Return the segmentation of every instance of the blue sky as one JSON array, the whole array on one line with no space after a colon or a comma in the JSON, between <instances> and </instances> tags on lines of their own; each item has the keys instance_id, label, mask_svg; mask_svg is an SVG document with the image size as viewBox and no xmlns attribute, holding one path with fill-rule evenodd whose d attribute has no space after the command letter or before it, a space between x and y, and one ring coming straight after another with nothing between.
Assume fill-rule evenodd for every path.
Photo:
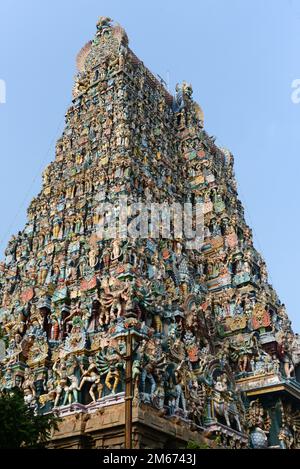
<instances>
[{"instance_id":1,"label":"blue sky","mask_svg":"<svg viewBox=\"0 0 300 469\"><path fill-rule=\"evenodd\" d=\"M0 105L0 241L0 251L2 255L9 236L21 229L26 219L26 207L40 189L42 169L53 159L55 142L63 128L64 114L70 102L76 55L81 48L95 34L95 25L100 14L110 16L127 30L131 47L150 69L167 79L169 73L171 90L184 78L193 84L195 98L203 108L205 115L205 126L209 133L216 136L218 144L229 148L235 156L235 167L240 197L245 206L247 220L254 232L256 246L264 256L268 266L271 282L286 305L295 329L300 331L300 316L298 309L299 248L297 244L300 225L298 213L299 191L300 104L293 104L291 82L300 77L300 0L150 0L105 0L7 0L0 3L0 78L6 82L7 103Z\"/></svg>"}]
</instances>

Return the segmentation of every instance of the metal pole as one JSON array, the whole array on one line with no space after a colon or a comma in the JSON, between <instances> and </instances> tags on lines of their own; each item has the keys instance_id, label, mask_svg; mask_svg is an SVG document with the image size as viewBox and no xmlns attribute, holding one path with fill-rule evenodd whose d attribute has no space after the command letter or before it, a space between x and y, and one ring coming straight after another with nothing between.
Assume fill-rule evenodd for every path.
<instances>
[{"instance_id":1,"label":"metal pole","mask_svg":"<svg viewBox=\"0 0 300 469\"><path fill-rule=\"evenodd\" d=\"M132 380L132 335L129 330L126 339L126 376L125 380L126 384L125 393L125 449L132 449L132 403L133 399Z\"/></svg>"}]
</instances>

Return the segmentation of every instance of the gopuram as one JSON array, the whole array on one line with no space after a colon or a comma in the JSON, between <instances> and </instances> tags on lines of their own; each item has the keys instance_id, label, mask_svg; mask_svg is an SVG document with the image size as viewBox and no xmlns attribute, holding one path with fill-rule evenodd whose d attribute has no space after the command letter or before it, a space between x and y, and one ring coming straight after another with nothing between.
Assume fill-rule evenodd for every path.
<instances>
[{"instance_id":1,"label":"gopuram","mask_svg":"<svg viewBox=\"0 0 300 469\"><path fill-rule=\"evenodd\" d=\"M55 160L44 170L42 190L28 207L28 220L23 230L11 238L5 252L5 260L0 264L1 390L9 390L17 386L23 390L25 402L39 413L55 412L62 419L48 446L52 448L125 448L125 406L130 419L133 448L186 448L190 442L228 448L300 448L300 337L293 332L284 306L268 281L266 264L253 245L252 231L245 221L243 207L238 197L231 152L217 146L204 129L202 109L192 99L192 86L184 82L177 86L175 96L169 93L162 82L151 73L130 49L125 31L106 17L100 17L94 40L86 44L79 54L72 103L66 114L65 128L56 145ZM120 221L124 199L129 207L127 225L137 232L143 221L134 214L134 204L202 207L203 229L201 245L184 236L153 236L155 229L161 230L168 220L166 215L151 221L150 236L131 236L120 230L109 236L111 226Z\"/></svg>"}]
</instances>

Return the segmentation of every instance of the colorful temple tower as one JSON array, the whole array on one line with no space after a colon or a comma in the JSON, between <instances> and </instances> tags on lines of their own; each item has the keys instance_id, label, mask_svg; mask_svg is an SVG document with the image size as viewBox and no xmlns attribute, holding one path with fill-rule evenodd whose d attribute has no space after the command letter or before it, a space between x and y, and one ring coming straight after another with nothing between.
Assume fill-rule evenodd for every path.
<instances>
[{"instance_id":1,"label":"colorful temple tower","mask_svg":"<svg viewBox=\"0 0 300 469\"><path fill-rule=\"evenodd\" d=\"M266 265L253 245L251 229L246 224L242 205L238 198L231 152L218 147L205 131L201 108L192 100L192 87L186 83L177 86L175 98L131 51L125 31L106 17L100 17L94 40L86 44L78 56L78 68L71 107L67 110L65 129L57 143L55 160L44 170L42 191L29 205L26 227L10 240L0 267L1 389L23 388L25 402L39 413L56 412L62 420L50 443L51 448L124 448L125 420L130 418L130 436L134 448L184 448L189 442L233 448L296 448L300 446L300 343L298 335L293 333L285 308L268 282ZM198 207L201 212L202 227L201 244L190 244L195 238L165 233L164 229L180 225L180 207L192 207L192 232L195 233ZM151 216L150 235L141 231L144 220L140 215L145 206L165 207L158 218ZM121 223L125 200L127 221ZM176 216L168 223L170 212Z\"/></svg>"}]
</instances>

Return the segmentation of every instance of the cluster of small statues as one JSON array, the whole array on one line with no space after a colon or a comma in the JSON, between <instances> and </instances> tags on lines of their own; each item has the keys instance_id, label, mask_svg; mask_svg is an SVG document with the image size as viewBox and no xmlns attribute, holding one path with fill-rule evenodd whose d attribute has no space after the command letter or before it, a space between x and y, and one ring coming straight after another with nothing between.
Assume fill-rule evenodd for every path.
<instances>
[{"instance_id":1,"label":"cluster of small statues","mask_svg":"<svg viewBox=\"0 0 300 469\"><path fill-rule=\"evenodd\" d=\"M25 402L39 413L68 406L94 406L111 396L124 392L126 359L124 335L131 320L142 338L132 358L132 375L135 400L156 409L161 416L182 418L200 431L217 422L224 438L228 438L221 428L231 428L237 442L240 435L248 434L253 447L268 445L271 416L260 401L245 399L241 394L243 380L276 378L280 381L296 382L300 353L299 336L293 333L285 308L268 282L265 262L253 246L252 234L244 219L243 207L238 199L231 152L218 147L203 128L203 113L192 97L192 87L185 82L176 87L176 96L172 97L129 48L126 32L107 17L98 20L96 38L84 47L79 55L73 102L67 112L65 129L56 146L56 159L44 170L42 191L30 204L26 227L10 240L0 267L0 324L5 350L1 357L1 390L9 390L16 386L23 389ZM109 201L118 216L118 203L122 195L133 201L172 204L189 202L202 205L204 214L204 239L199 249L189 249L185 239L125 238L103 239L97 234L103 218L98 206ZM281 447L296 447L299 442L298 429L288 417L293 411L281 400L282 424L278 438Z\"/></svg>"}]
</instances>

